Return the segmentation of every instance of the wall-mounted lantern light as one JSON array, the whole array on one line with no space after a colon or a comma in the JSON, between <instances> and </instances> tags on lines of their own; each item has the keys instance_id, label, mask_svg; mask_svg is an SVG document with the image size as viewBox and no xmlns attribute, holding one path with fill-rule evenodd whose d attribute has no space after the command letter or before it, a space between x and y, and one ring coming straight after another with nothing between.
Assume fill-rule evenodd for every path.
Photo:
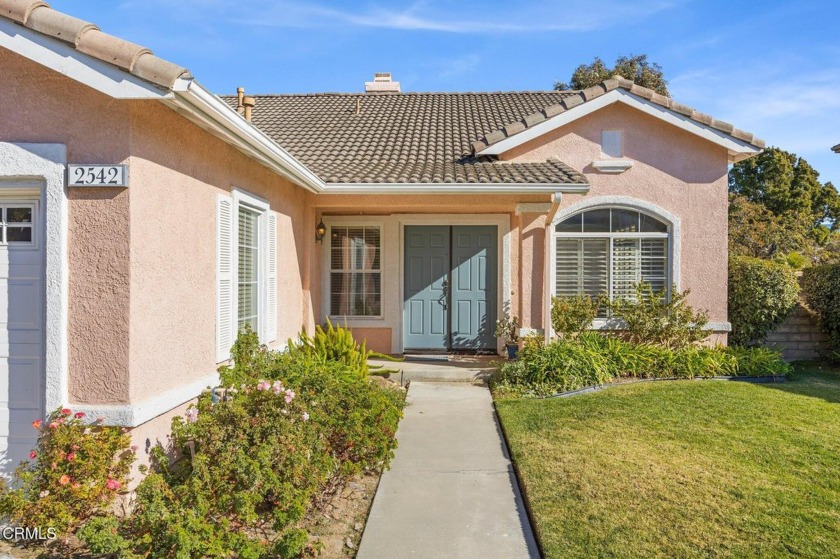
<instances>
[{"instance_id":1,"label":"wall-mounted lantern light","mask_svg":"<svg viewBox=\"0 0 840 559\"><path fill-rule=\"evenodd\" d=\"M323 243L323 238L326 236L327 228L322 219L321 219L316 227L316 231L315 238L316 242Z\"/></svg>"}]
</instances>

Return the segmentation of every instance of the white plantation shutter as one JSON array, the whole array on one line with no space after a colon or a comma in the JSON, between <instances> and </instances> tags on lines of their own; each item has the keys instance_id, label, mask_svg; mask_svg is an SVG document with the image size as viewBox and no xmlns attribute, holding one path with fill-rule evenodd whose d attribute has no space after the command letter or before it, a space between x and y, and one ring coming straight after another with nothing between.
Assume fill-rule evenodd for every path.
<instances>
[{"instance_id":1,"label":"white plantation shutter","mask_svg":"<svg viewBox=\"0 0 840 559\"><path fill-rule=\"evenodd\" d=\"M617 299L635 299L635 286L641 281L640 268L640 258L639 239L614 239L612 251L612 298Z\"/></svg>"},{"instance_id":2,"label":"white plantation shutter","mask_svg":"<svg viewBox=\"0 0 840 559\"><path fill-rule=\"evenodd\" d=\"M216 363L222 362L230 359L230 351L234 341L235 324L234 307L233 247L233 204L230 198L219 195L217 209L217 307L216 330Z\"/></svg>"},{"instance_id":3,"label":"white plantation shutter","mask_svg":"<svg viewBox=\"0 0 840 559\"><path fill-rule=\"evenodd\" d=\"M664 238L653 238L651 239L641 239L640 263L641 277L642 281L650 284L654 292L658 292L670 287L668 284L668 273L667 269L668 261L668 241Z\"/></svg>"},{"instance_id":4,"label":"white plantation shutter","mask_svg":"<svg viewBox=\"0 0 840 559\"><path fill-rule=\"evenodd\" d=\"M270 211L267 220L268 235L267 236L268 249L266 290L267 290L265 315L266 319L266 343L274 342L277 338L277 322L278 318L277 305L277 230L276 216Z\"/></svg>"},{"instance_id":5,"label":"white plantation shutter","mask_svg":"<svg viewBox=\"0 0 840 559\"><path fill-rule=\"evenodd\" d=\"M556 268L555 273L556 287L556 296L574 296L582 293L592 296L596 296L607 293L608 289L607 277L609 239L561 239L556 240Z\"/></svg>"}]
</instances>

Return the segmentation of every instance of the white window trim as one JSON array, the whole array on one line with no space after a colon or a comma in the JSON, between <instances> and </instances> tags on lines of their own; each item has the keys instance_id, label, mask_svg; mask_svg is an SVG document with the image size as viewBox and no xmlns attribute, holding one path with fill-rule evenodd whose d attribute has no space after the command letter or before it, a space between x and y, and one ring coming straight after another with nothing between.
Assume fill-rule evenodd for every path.
<instances>
[{"instance_id":1,"label":"white window trim","mask_svg":"<svg viewBox=\"0 0 840 559\"><path fill-rule=\"evenodd\" d=\"M636 233L629 235L634 238L668 238L668 283L669 289L680 291L681 225L679 217L652 203L627 196L602 196L580 201L558 211L547 226L546 249L548 260L545 304L544 313L546 320L546 340L551 339L554 334L550 319L551 313L551 299L556 293L556 239L561 238L597 238L622 237L621 233L557 233L554 228L557 224L582 211L609 208L625 209L642 212L663 222L668 226L668 233ZM612 319L596 319L591 326L596 329L603 329L610 326Z\"/></svg>"},{"instance_id":2,"label":"white window trim","mask_svg":"<svg viewBox=\"0 0 840 559\"><path fill-rule=\"evenodd\" d=\"M327 229L327 233L323 241L322 266L325 278L323 282L322 298L324 302L325 314L331 322L351 326L355 323L360 323L357 327L371 326L375 323L381 323L386 315L386 307L387 303L384 296L384 287L386 255L384 238L385 230L385 221L371 220L360 221L343 219L331 219L327 216L321 216ZM380 233L380 266L379 270L380 276L380 313L376 315L346 315L334 313L332 307L331 278L332 269L331 264L331 240L330 231L332 227L378 228Z\"/></svg>"},{"instance_id":3,"label":"white window trim","mask_svg":"<svg viewBox=\"0 0 840 559\"><path fill-rule=\"evenodd\" d=\"M231 192L232 204L232 215L231 224L232 232L232 280L233 287L232 308L233 326L238 333L239 325L238 303L239 293L238 257L239 249L238 231L240 206L244 206L258 213L258 311L258 325L257 332L262 344L267 341L268 328L267 321L268 311L267 306L268 252L268 214L270 206L268 201L238 188L233 188Z\"/></svg>"}]
</instances>

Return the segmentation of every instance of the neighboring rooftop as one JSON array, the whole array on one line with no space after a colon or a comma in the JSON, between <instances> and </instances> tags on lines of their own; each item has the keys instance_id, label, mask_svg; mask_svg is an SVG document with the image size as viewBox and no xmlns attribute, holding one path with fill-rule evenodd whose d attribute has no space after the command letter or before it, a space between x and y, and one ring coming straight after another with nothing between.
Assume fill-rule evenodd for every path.
<instances>
[{"instance_id":1,"label":"neighboring rooftop","mask_svg":"<svg viewBox=\"0 0 840 559\"><path fill-rule=\"evenodd\" d=\"M288 95L257 95L252 120L254 124L328 183L490 183L585 184L586 180L580 173L559 161L536 163L509 163L475 159L472 153L472 141L544 107L556 104L575 92L542 91L536 92L453 93L335 93ZM224 96L224 100L236 108L237 96Z\"/></svg>"}]
</instances>

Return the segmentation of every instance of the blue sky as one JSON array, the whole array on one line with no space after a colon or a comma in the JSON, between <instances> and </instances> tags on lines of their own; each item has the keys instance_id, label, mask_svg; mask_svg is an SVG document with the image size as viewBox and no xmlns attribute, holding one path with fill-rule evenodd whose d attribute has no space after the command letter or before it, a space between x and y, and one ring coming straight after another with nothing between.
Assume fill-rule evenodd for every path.
<instances>
[{"instance_id":1,"label":"blue sky","mask_svg":"<svg viewBox=\"0 0 840 559\"><path fill-rule=\"evenodd\" d=\"M250 93L360 91L376 71L390 71L406 91L479 91L551 89L555 80L567 81L576 66L599 56L611 64L619 54L645 54L663 66L673 98L751 132L776 145L805 157L821 174L821 178L840 186L840 155L829 151L840 139L840 1L756 2L657 0L536 0L384 1L378 2L275 0L240 2L233 0L51 0L52 7L98 24L103 30L151 48L158 55L188 67L202 84L219 93L231 93L241 84Z\"/></svg>"}]
</instances>

